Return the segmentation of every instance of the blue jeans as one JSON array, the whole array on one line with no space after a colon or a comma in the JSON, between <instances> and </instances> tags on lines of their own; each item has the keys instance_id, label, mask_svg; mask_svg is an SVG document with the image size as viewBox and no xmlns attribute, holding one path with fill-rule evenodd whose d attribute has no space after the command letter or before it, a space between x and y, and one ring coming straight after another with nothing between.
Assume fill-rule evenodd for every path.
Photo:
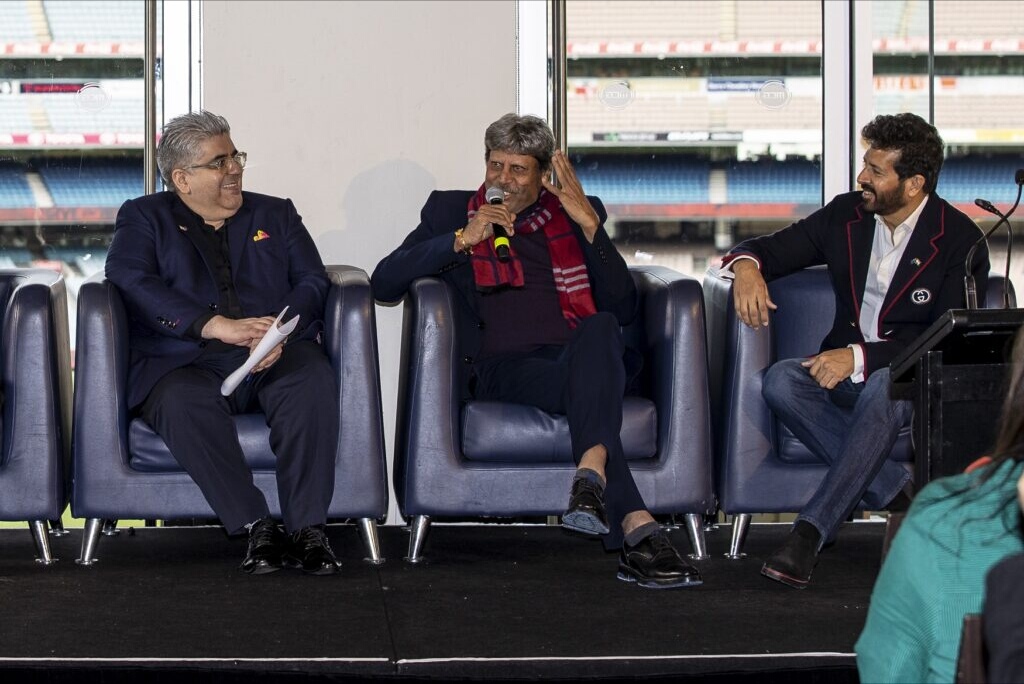
<instances>
[{"instance_id":1,"label":"blue jeans","mask_svg":"<svg viewBox=\"0 0 1024 684\"><path fill-rule=\"evenodd\" d=\"M834 539L839 526L853 511L862 499L869 510L882 510L900 491L910 478L910 474L899 464L887 458L901 428L909 422L913 410L911 401L889 399L890 381L888 368L876 370L862 384L845 380L832 390L822 389L797 357L777 362L766 371L761 393L777 418L819 459L830 466L825 478L797 518L813 525L821 534L822 544Z\"/></svg>"}]
</instances>

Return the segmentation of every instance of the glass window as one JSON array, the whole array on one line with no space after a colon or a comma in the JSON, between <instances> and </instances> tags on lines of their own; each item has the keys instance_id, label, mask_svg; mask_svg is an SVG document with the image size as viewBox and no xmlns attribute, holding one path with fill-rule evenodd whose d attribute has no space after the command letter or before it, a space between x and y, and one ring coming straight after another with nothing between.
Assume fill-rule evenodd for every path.
<instances>
[{"instance_id":1,"label":"glass window","mask_svg":"<svg viewBox=\"0 0 1024 684\"><path fill-rule=\"evenodd\" d=\"M586 191L601 198L609 211L608 229L628 263L657 263L700 278L727 248L748 235L769 232L811 212L821 204L822 106L822 4L805 0L775 0L755 3L713 2L606 0L570 0L567 4L567 144Z\"/></svg>"},{"instance_id":2,"label":"glass window","mask_svg":"<svg viewBox=\"0 0 1024 684\"><path fill-rule=\"evenodd\" d=\"M935 0L931 7L928 0L875 0L871 5L873 31L874 113L914 112L926 118L932 117L946 144L946 156L937 192L977 221L986 230L996 219L973 203L976 198L988 199L1005 212L1016 198L1015 171L1023 166L1024 128L1020 114L1024 105L1024 0ZM990 239L993 270L1004 271L1006 238L1002 230ZM1011 276L1019 293L1024 285L1024 255L1015 253ZM934 26L933 73L929 74L929 22Z\"/></svg>"},{"instance_id":3,"label":"glass window","mask_svg":"<svg viewBox=\"0 0 1024 684\"><path fill-rule=\"evenodd\" d=\"M0 2L0 267L44 267L62 271L68 284L72 345L78 287L85 278L103 269L116 213L123 200L143 194L144 96L144 3L136 0L44 0L40 2Z\"/></svg>"}]
</instances>

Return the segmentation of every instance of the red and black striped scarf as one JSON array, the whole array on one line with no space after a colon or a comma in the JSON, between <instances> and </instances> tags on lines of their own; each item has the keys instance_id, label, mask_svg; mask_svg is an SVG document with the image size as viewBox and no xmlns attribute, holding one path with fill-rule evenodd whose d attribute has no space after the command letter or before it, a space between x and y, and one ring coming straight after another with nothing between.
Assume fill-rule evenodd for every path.
<instances>
[{"instance_id":1,"label":"red and black striped scarf","mask_svg":"<svg viewBox=\"0 0 1024 684\"><path fill-rule=\"evenodd\" d=\"M563 316L571 328L575 328L578 321L596 312L583 252L558 198L543 189L532 211L517 218L514 232L527 234L543 229L547 241L556 288ZM521 262L515 251L513 239L510 245L510 259L506 262L498 261L492 239L479 242L473 249L471 258L477 291L486 292L503 287L522 287L525 281ZM481 187L468 203L468 217L471 221L480 206L485 204L485 185Z\"/></svg>"}]
</instances>

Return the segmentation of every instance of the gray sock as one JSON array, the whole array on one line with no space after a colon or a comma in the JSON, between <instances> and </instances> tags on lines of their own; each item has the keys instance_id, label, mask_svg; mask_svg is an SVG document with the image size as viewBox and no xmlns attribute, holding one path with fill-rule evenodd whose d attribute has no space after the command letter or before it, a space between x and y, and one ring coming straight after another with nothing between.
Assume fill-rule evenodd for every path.
<instances>
[{"instance_id":1,"label":"gray sock","mask_svg":"<svg viewBox=\"0 0 1024 684\"><path fill-rule=\"evenodd\" d=\"M639 526L626 534L624 540L626 545L630 547L634 547L653 534L660 531L660 526L656 521L652 521Z\"/></svg>"},{"instance_id":2,"label":"gray sock","mask_svg":"<svg viewBox=\"0 0 1024 684\"><path fill-rule=\"evenodd\" d=\"M598 472L588 468L582 467L577 469L573 479L574 482L579 479L585 479L597 485L601 490L603 492L606 486L606 481Z\"/></svg>"}]
</instances>

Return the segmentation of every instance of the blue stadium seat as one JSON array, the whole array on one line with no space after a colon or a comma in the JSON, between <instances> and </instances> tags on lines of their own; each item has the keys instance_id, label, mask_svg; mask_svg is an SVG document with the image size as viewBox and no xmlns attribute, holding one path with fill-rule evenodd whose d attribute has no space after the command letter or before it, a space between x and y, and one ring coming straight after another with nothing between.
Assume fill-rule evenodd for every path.
<instances>
[{"instance_id":1,"label":"blue stadium seat","mask_svg":"<svg viewBox=\"0 0 1024 684\"><path fill-rule=\"evenodd\" d=\"M613 155L585 155L576 163L576 171L587 193L598 196L607 204L659 204L704 203L709 202L709 163L703 160L653 155L642 158Z\"/></svg>"},{"instance_id":2,"label":"blue stadium seat","mask_svg":"<svg viewBox=\"0 0 1024 684\"><path fill-rule=\"evenodd\" d=\"M120 206L125 200L142 195L144 191L143 175L140 161L119 159L56 159L52 160L37 160L35 164L54 201L55 206Z\"/></svg>"},{"instance_id":3,"label":"blue stadium seat","mask_svg":"<svg viewBox=\"0 0 1024 684\"><path fill-rule=\"evenodd\" d=\"M31 189L26 178L25 169L22 165L16 163L2 162L0 166L0 208L11 208L34 207L36 203Z\"/></svg>"},{"instance_id":4,"label":"blue stadium seat","mask_svg":"<svg viewBox=\"0 0 1024 684\"><path fill-rule=\"evenodd\" d=\"M822 191L820 163L800 159L781 161L774 160L744 161L738 162L727 169L727 197L729 203L775 203L820 204Z\"/></svg>"}]
</instances>

